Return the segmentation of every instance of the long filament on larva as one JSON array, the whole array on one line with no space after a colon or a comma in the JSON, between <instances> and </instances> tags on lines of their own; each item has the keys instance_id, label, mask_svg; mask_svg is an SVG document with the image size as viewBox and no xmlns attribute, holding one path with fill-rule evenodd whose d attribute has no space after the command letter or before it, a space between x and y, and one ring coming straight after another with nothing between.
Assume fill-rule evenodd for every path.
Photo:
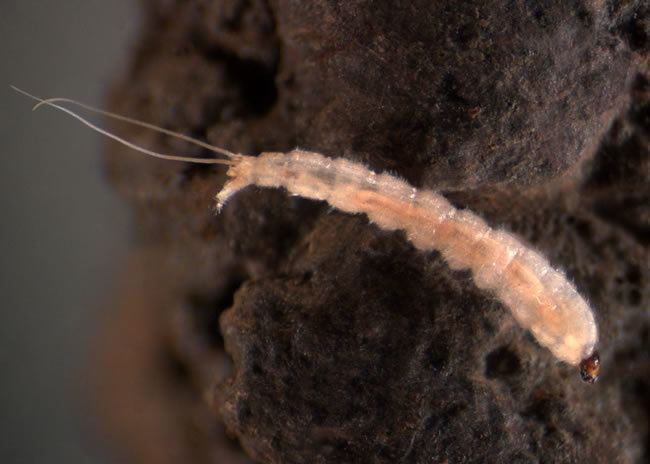
<instances>
[{"instance_id":1,"label":"long filament on larva","mask_svg":"<svg viewBox=\"0 0 650 464\"><path fill-rule=\"evenodd\" d=\"M143 153L160 158L187 162L229 165L228 175L230 179L216 196L218 210L237 192L250 185L273 188L284 188L292 194L315 200L321 200L344 212L365 215L383 230L403 230L416 248L425 251L438 250L452 269L470 269L477 287L492 291L511 312L521 326L531 331L540 344L546 347L560 360L579 367L582 379L593 384L600 374L600 359L594 349L598 339L598 330L590 307L562 272L554 269L544 257L524 244L514 235L505 231L492 229L478 216L467 210L458 211L441 195L433 191L419 190L395 176L374 173L363 165L343 158L333 159L320 154L296 149L288 153L263 153L256 157L238 155L210 145L212 151L226 155L231 159L203 159L161 154L145 149L103 130L55 102L72 103L94 112L180 138L207 148L203 142L133 119L100 110L66 99L44 100L13 87L17 91L39 102L37 106L48 105L67 113L98 132Z\"/></svg>"},{"instance_id":2,"label":"long filament on larva","mask_svg":"<svg viewBox=\"0 0 650 464\"><path fill-rule=\"evenodd\" d=\"M101 114L107 117L151 129L189 142L234 159L240 156L221 148L213 146L188 136L181 134L141 121L94 108L94 107L68 99L57 98L49 99L42 99L12 85L12 89L38 102L33 108L33 111L44 105L52 107L69 115L76 119L93 130L120 143L132 149L152 157L172 161L179 161L203 164L213 164L232 165L233 161L221 159L203 158L190 157L160 153L145 148L118 136L106 130L101 128L74 112L55 103L56 101L72 103L82 107L90 111Z\"/></svg>"},{"instance_id":3,"label":"long filament on larva","mask_svg":"<svg viewBox=\"0 0 650 464\"><path fill-rule=\"evenodd\" d=\"M224 155L230 158L236 157L236 154L222 148L214 146L195 138L142 121L100 109L91 106L78 101L66 98L49 98L41 101L33 107L33 111L44 105L49 105L53 103L68 103L82 108L88 111L108 117L117 120L142 127L180 139L201 147L213 152Z\"/></svg>"}]
</instances>

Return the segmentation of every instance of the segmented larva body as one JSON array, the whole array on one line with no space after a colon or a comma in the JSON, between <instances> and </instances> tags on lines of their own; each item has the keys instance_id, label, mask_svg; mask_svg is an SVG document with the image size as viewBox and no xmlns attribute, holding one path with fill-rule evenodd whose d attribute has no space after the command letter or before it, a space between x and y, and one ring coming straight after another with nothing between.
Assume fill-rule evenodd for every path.
<instances>
[{"instance_id":1,"label":"segmented larva body","mask_svg":"<svg viewBox=\"0 0 650 464\"><path fill-rule=\"evenodd\" d=\"M403 230L416 248L425 251L438 250L452 269L470 269L477 286L492 291L508 307L519 324L532 332L539 342L561 360L573 365L579 365L582 379L592 383L599 377L600 361L594 348L599 338L592 310L562 273L552 268L548 261L507 232L491 229L481 218L466 210L458 211L442 196L432 191L418 190L399 178L386 174L376 174L362 165L346 159L332 159L317 153L297 150L287 153L263 153L257 157L244 156L184 135L148 123L105 111L65 98L42 99L12 86L14 90L38 102L34 108L49 106L66 113L96 131L146 155L168 160L229 166L228 174L231 178L216 197L219 210L233 194L250 185L286 189L292 194L316 200L323 200L343 212L366 214L370 220L385 230ZM202 147L225 157L215 159L197 158L159 153L134 144L99 127L59 103L68 103L105 116L172 136Z\"/></svg>"},{"instance_id":2,"label":"segmented larva body","mask_svg":"<svg viewBox=\"0 0 650 464\"><path fill-rule=\"evenodd\" d=\"M544 257L527 247L510 233L492 229L478 216L466 210L457 210L442 196L432 191L418 190L399 178L386 174L376 174L362 165L342 158L332 159L313 152L295 150L289 153L264 153L257 157L240 156L234 159L234 164L227 172L231 178L217 196L218 208L222 207L231 196L248 185L286 189L290 193L307 198L326 201L335 208L348 213L363 213L381 228L387 230L403 230L416 248L426 251L438 250L452 269L471 269L476 286L492 291L508 307L519 324L533 333L537 340L558 358L572 365L580 365L585 380L591 380L589 371L599 366L594 350L598 338L597 327L590 307L562 273L554 269Z\"/></svg>"}]
</instances>

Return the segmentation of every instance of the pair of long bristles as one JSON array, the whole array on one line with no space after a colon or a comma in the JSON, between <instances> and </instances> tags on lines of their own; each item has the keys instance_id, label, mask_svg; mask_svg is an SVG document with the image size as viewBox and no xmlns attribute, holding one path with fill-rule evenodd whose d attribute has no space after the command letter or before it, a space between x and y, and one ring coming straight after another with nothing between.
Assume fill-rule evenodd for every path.
<instances>
[{"instance_id":1,"label":"pair of long bristles","mask_svg":"<svg viewBox=\"0 0 650 464\"><path fill-rule=\"evenodd\" d=\"M42 106L49 106L68 114L81 122L95 131L143 154L157 158L166 160L205 164L218 164L231 166L236 163L236 159L242 156L219 147L213 146L197 139L148 123L124 116L99 109L68 98L57 98L43 99L11 85L12 89L38 102L31 110L35 110ZM173 155L156 152L145 148L122 138L94 124L73 111L56 103L67 103L75 105L92 112L120 121L139 126L183 140L229 158L230 159L201 158Z\"/></svg>"}]
</instances>

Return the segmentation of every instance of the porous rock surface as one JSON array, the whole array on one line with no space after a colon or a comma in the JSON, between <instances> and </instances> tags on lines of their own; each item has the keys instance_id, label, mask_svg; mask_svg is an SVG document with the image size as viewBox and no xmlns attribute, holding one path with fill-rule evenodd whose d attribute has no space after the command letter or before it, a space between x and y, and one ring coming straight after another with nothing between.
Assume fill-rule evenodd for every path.
<instances>
[{"instance_id":1,"label":"porous rock surface","mask_svg":"<svg viewBox=\"0 0 650 464\"><path fill-rule=\"evenodd\" d=\"M475 288L469 272L451 271L438 254L416 251L401 232L384 232L366 220L276 190L247 188L216 215L212 198L225 180L223 168L159 162L112 147L105 166L112 182L130 204L136 226L135 247L103 338L99 387L106 424L133 463L208 463L644 462L649 457L650 309L649 272L650 249L650 87L647 2L630 0L448 1L149 0L145 2L146 20L128 72L111 90L112 109L248 154L302 148L351 159L400 175L419 188L441 189L456 206L472 208L494 226L517 232L568 274L596 310L604 375L597 385L582 384L575 369L562 364L515 324L509 312L490 294ZM129 138L160 150L210 156L190 146L143 130L114 126Z\"/></svg>"}]
</instances>

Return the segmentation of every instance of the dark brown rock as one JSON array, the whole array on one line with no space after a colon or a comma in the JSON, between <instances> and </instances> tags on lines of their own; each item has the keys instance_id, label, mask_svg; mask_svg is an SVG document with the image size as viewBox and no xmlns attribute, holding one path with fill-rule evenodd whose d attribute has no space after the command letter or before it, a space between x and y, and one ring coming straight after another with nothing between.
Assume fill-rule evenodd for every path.
<instances>
[{"instance_id":1,"label":"dark brown rock","mask_svg":"<svg viewBox=\"0 0 650 464\"><path fill-rule=\"evenodd\" d=\"M128 75L112 90L113 109L247 153L302 147L332 156L344 156L403 176L418 187L445 189L454 204L480 212L492 225L517 232L567 272L594 307L601 332L602 379L595 385L581 384L577 370L559 363L518 326L496 299L475 287L468 272L452 272L437 253L419 253L400 232L383 232L363 218L332 211L324 204L291 197L280 191L251 188L237 195L219 216L212 213L212 198L224 179L223 169L158 162L116 150L107 160L108 175L134 208L138 247L148 251L133 276L150 273L154 281L126 292L116 327L106 339L105 374L118 383L106 393L106 408L114 424L130 424L122 438L140 462L248 462L223 435L223 426L255 462L641 462L648 457L650 308L649 282L650 124L650 83L641 63L648 58L648 6L641 1L414 1L150 1L145 29ZM162 150L188 152L188 146L152 134L120 128L120 132ZM129 356L131 344L142 356Z\"/></svg>"}]
</instances>

